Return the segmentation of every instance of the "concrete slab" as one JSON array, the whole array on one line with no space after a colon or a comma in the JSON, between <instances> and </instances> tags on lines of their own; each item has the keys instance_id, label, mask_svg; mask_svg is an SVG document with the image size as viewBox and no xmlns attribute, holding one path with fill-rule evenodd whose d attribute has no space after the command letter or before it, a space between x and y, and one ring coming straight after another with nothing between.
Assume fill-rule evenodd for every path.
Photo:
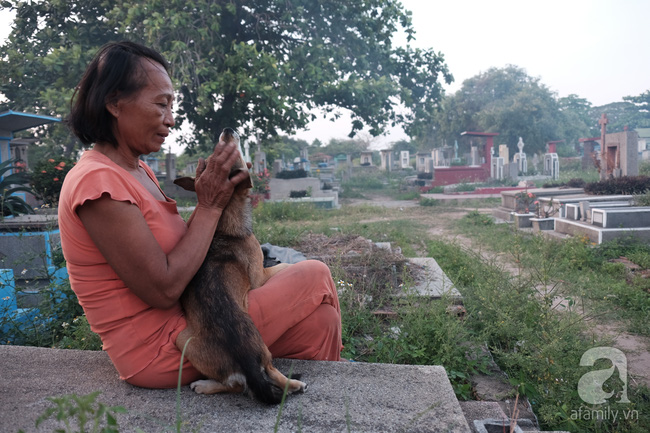
<instances>
[{"instance_id":1,"label":"concrete slab","mask_svg":"<svg viewBox=\"0 0 650 433\"><path fill-rule=\"evenodd\" d=\"M463 401L459 403L468 422L473 433L477 433L474 423L475 420L494 419L499 419L504 420L508 418L497 402L475 401Z\"/></svg>"},{"instance_id":2,"label":"concrete slab","mask_svg":"<svg viewBox=\"0 0 650 433\"><path fill-rule=\"evenodd\" d=\"M56 213L52 214L27 214L5 219L0 223L0 231L40 230L52 230L58 227L58 217Z\"/></svg>"},{"instance_id":3,"label":"concrete slab","mask_svg":"<svg viewBox=\"0 0 650 433\"><path fill-rule=\"evenodd\" d=\"M309 386L307 393L288 397L282 411L277 432L338 432L353 431L376 432L396 431L413 432L471 432L442 366L415 366L340 362L275 360L275 364L281 371L299 373ZM158 432L175 425L177 390L152 390L133 387L120 380L107 355L103 352L68 350L15 346L0 346L0 430L12 432L22 429L29 432L42 431L50 432L62 425L48 421L36 430L35 421L51 404L46 397L74 394L81 396L100 390L98 401L108 406L123 406L128 412L117 417L122 432L132 432L139 428L147 432ZM242 395L198 395L185 386L180 393L180 411L183 422L182 431L217 432L273 432L280 407L262 405Z\"/></svg>"},{"instance_id":4,"label":"concrete slab","mask_svg":"<svg viewBox=\"0 0 650 433\"><path fill-rule=\"evenodd\" d=\"M424 272L422 278L416 282L416 286L404 289L402 294L406 295L411 294L415 294L419 296L431 297L436 299L444 297L449 297L458 300L462 300L462 296L451 281L433 258L409 258L408 260L412 263L423 268Z\"/></svg>"}]
</instances>

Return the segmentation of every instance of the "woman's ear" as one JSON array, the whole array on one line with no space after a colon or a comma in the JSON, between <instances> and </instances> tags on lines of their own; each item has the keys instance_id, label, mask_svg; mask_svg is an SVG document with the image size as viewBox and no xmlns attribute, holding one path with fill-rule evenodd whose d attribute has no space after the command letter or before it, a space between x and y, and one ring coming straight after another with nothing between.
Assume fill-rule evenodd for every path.
<instances>
[{"instance_id":1,"label":"woman's ear","mask_svg":"<svg viewBox=\"0 0 650 433\"><path fill-rule=\"evenodd\" d=\"M112 116L116 118L116 119L119 118L120 111L120 107L119 100L115 95L107 97L105 106L106 108Z\"/></svg>"}]
</instances>

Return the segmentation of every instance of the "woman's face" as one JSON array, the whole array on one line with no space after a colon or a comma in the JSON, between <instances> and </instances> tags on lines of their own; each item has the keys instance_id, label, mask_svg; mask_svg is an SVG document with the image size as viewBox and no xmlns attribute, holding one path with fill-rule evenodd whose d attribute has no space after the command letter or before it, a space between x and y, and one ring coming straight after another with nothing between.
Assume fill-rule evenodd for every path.
<instances>
[{"instance_id":1,"label":"woman's face","mask_svg":"<svg viewBox=\"0 0 650 433\"><path fill-rule=\"evenodd\" d=\"M174 120L172 112L173 102L173 88L170 78L162 65L147 59L142 59L140 73L145 75L145 84L143 88L133 95L126 98L120 98L116 102L107 104L107 108L115 118L114 131L119 147L123 151L127 151L137 156L159 151L169 133L169 129L174 126Z\"/></svg>"}]
</instances>

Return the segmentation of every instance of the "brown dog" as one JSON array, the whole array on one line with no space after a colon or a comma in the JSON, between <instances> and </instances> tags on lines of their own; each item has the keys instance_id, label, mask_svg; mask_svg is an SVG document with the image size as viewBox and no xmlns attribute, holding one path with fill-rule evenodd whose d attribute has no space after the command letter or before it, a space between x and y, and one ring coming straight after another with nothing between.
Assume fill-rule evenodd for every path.
<instances>
[{"instance_id":1,"label":"brown dog","mask_svg":"<svg viewBox=\"0 0 650 433\"><path fill-rule=\"evenodd\" d=\"M289 393L305 391L307 385L301 381L289 379L272 366L272 356L248 313L248 291L260 287L273 275L288 265L282 264L269 268L263 268L263 252L252 230L252 210L248 196L252 183L250 179L237 185L228 205L223 211L208 253L201 267L180 298L187 320L187 328L179 334L176 344L181 351L188 340L186 355L195 368L210 379L193 382L190 387L198 393L241 392L248 390L257 399L266 403L280 403L285 386ZM194 191L194 178L178 178L173 182L185 189ZM225 128L220 138L227 142L240 139L234 130ZM248 170L244 161L241 157L230 172L231 176L242 170Z\"/></svg>"}]
</instances>

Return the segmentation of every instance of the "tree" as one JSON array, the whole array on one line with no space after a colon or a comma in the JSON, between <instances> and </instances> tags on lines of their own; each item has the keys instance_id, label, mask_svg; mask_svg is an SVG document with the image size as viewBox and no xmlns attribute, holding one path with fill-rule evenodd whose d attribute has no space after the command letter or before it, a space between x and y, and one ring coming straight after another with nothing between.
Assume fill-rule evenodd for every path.
<instances>
[{"instance_id":1,"label":"tree","mask_svg":"<svg viewBox=\"0 0 650 433\"><path fill-rule=\"evenodd\" d=\"M70 98L88 63L99 46L119 37L113 26L104 19L109 9L108 2L97 0L70 2L60 0L39 2L15 1L2 1L2 8L15 8L16 15L8 41L0 49L0 76L7 78L0 81L0 91L8 101L0 104L0 112L9 109L63 117L69 112ZM45 142L68 156L73 151L76 141L62 124L53 124L30 130L35 136L50 138Z\"/></svg>"},{"instance_id":2,"label":"tree","mask_svg":"<svg viewBox=\"0 0 650 433\"><path fill-rule=\"evenodd\" d=\"M368 142L355 139L336 139L332 138L327 145L322 148L322 152L335 157L340 154L349 154L352 158L356 158L360 157L360 153L368 148Z\"/></svg>"},{"instance_id":3,"label":"tree","mask_svg":"<svg viewBox=\"0 0 650 433\"><path fill-rule=\"evenodd\" d=\"M636 108L637 112L632 121L634 123L633 128L637 128L641 127L645 128L650 127L650 90L648 90L643 93L637 96L627 96L622 99L633 104Z\"/></svg>"},{"instance_id":4,"label":"tree","mask_svg":"<svg viewBox=\"0 0 650 433\"><path fill-rule=\"evenodd\" d=\"M618 132L623 131L625 127L632 129L650 127L650 118L646 118L644 114L637 105L630 102L616 102L593 108L590 113L592 124L596 126L598 132L595 136L600 136L600 126L598 122L603 113L607 115L608 120L607 129L608 132Z\"/></svg>"},{"instance_id":5,"label":"tree","mask_svg":"<svg viewBox=\"0 0 650 433\"><path fill-rule=\"evenodd\" d=\"M592 110L592 106L589 101L574 94L558 99L558 104L561 115L562 122L560 126L562 131L560 136L565 140L565 145L570 148L577 149L579 145L579 139L584 138L593 137L599 135L598 123L594 122L590 114Z\"/></svg>"},{"instance_id":6,"label":"tree","mask_svg":"<svg viewBox=\"0 0 650 433\"><path fill-rule=\"evenodd\" d=\"M434 126L439 144L445 142L449 144L457 140L462 144L468 145L467 140L460 140L460 134L465 131L499 132L498 142L508 144L511 153L517 150L516 145L520 136L525 141L527 151L543 151L546 141L562 139L561 118L559 107L553 93L536 78L528 76L525 70L512 65L502 68L492 68L465 81L460 90L444 99L441 110L434 117Z\"/></svg>"},{"instance_id":7,"label":"tree","mask_svg":"<svg viewBox=\"0 0 650 433\"><path fill-rule=\"evenodd\" d=\"M393 46L392 39L398 31L405 31L410 42L415 37L410 15L397 0L372 0L361 2L298 0L291 2L280 0L167 0L66 1L58 0L35 3L12 0L3 2L3 6L16 8L18 12L14 29L0 59L0 74L24 81L22 86L1 85L0 89L14 105L19 100L52 114L66 115L69 97L92 53L106 41L125 38L145 43L162 51L173 66L173 77L179 91L178 120L190 122L194 128L193 145L206 146L215 141L225 126L236 127L245 135L266 138L303 128L314 116L314 109L321 108L331 117L337 117L342 109L350 110L353 121L350 136L367 126L373 135L379 135L388 125L403 124L407 131L417 131L435 110L442 95L442 81L452 82L442 55L434 51ZM27 70L18 66L24 58Z\"/></svg>"},{"instance_id":8,"label":"tree","mask_svg":"<svg viewBox=\"0 0 650 433\"><path fill-rule=\"evenodd\" d=\"M276 136L263 141L262 145L265 150L267 161L271 162L277 159L283 159L288 162L293 162L294 158L299 157L301 150L310 147L307 141L301 139L297 139L285 136Z\"/></svg>"}]
</instances>

